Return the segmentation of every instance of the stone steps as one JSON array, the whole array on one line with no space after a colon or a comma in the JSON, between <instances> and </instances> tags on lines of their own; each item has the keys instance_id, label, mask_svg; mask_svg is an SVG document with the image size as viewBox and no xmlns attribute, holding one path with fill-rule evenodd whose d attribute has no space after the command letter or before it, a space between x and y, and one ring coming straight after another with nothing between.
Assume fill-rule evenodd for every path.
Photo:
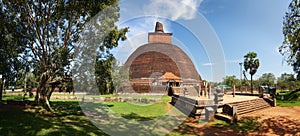
<instances>
[{"instance_id":1,"label":"stone steps","mask_svg":"<svg viewBox=\"0 0 300 136\"><path fill-rule=\"evenodd\" d=\"M229 105L233 106L237 106L237 114L240 115L256 111L271 107L271 105L265 101L265 100L261 98L259 98L255 99L246 101L230 103Z\"/></svg>"}]
</instances>

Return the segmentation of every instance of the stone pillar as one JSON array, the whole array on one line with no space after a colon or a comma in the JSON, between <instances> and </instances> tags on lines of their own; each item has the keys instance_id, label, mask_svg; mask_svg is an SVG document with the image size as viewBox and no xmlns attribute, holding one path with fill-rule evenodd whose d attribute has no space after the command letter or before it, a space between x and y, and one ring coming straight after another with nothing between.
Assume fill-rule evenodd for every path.
<instances>
[{"instance_id":1,"label":"stone pillar","mask_svg":"<svg viewBox=\"0 0 300 136\"><path fill-rule=\"evenodd\" d=\"M207 89L208 91L207 87L207 83L205 81L205 93L204 91L206 98L207 96L208 92Z\"/></svg>"},{"instance_id":2,"label":"stone pillar","mask_svg":"<svg viewBox=\"0 0 300 136\"><path fill-rule=\"evenodd\" d=\"M198 96L200 97L201 95L201 82L199 86Z\"/></svg>"},{"instance_id":3,"label":"stone pillar","mask_svg":"<svg viewBox=\"0 0 300 136\"><path fill-rule=\"evenodd\" d=\"M205 120L208 121L215 119L214 118L215 111L214 110L212 107L206 107L205 110Z\"/></svg>"},{"instance_id":4,"label":"stone pillar","mask_svg":"<svg viewBox=\"0 0 300 136\"><path fill-rule=\"evenodd\" d=\"M209 85L209 89L208 92L209 90L208 95L208 99L212 98L211 97L211 85Z\"/></svg>"},{"instance_id":5,"label":"stone pillar","mask_svg":"<svg viewBox=\"0 0 300 136\"><path fill-rule=\"evenodd\" d=\"M224 84L223 86L222 84L222 93L226 94L225 93Z\"/></svg>"},{"instance_id":6,"label":"stone pillar","mask_svg":"<svg viewBox=\"0 0 300 136\"><path fill-rule=\"evenodd\" d=\"M238 117L237 110L237 106L233 106L232 109L233 115L232 113L233 117L233 122L236 122Z\"/></svg>"},{"instance_id":7,"label":"stone pillar","mask_svg":"<svg viewBox=\"0 0 300 136\"><path fill-rule=\"evenodd\" d=\"M233 97L235 97L235 93L236 89L234 84L233 89Z\"/></svg>"}]
</instances>

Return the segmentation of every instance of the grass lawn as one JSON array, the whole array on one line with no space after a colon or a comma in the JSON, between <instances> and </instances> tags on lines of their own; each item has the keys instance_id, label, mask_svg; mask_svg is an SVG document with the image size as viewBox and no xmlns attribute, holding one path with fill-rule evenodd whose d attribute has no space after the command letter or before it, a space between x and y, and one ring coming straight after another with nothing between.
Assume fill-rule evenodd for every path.
<instances>
[{"instance_id":1,"label":"grass lawn","mask_svg":"<svg viewBox=\"0 0 300 136\"><path fill-rule=\"evenodd\" d=\"M101 130L95 126L89 118L81 109L80 104L75 100L52 100L51 103L52 107L55 111L54 113L50 113L46 111L40 107L28 107L12 105L8 105L4 103L0 104L0 135L31 135L80 135L78 136L87 135L106 135L104 129ZM167 96L160 96L163 102L140 104L133 103L129 102L104 102L100 103L94 102L86 102L82 103L96 106L95 107L94 111L101 110L101 106L109 109L120 117L126 120L114 120L114 123L119 123L123 121L124 127L129 126L127 129L136 125L140 121L151 121L156 118L165 115L168 111L167 107L167 103L171 98ZM3 94L3 100L23 100L23 96L18 94ZM165 124L169 125L173 122L155 122L161 124ZM137 128L143 129L147 126L140 125L139 124ZM108 124L106 129L113 129ZM156 132L150 132L153 134L159 134ZM26 99L34 99L32 98L26 97ZM148 96L144 98L152 98ZM136 133L132 134L138 134L138 130ZM143 132L148 133L147 130ZM155 98L159 98L156 95Z\"/></svg>"},{"instance_id":2,"label":"grass lawn","mask_svg":"<svg viewBox=\"0 0 300 136\"><path fill-rule=\"evenodd\" d=\"M116 113L123 116L134 113L141 116L146 117L156 117L161 116L167 113L166 103L157 103L146 105L148 104L142 105L144 104L133 104L129 102L104 102L111 108L109 109Z\"/></svg>"},{"instance_id":3,"label":"grass lawn","mask_svg":"<svg viewBox=\"0 0 300 136\"><path fill-rule=\"evenodd\" d=\"M290 107L296 106L300 106L300 100L292 100L288 101L278 100L275 102L277 102L277 106Z\"/></svg>"},{"instance_id":4,"label":"grass lawn","mask_svg":"<svg viewBox=\"0 0 300 136\"><path fill-rule=\"evenodd\" d=\"M277 106L291 107L294 106L300 106L300 91L296 92L298 91L279 91L276 100L277 98Z\"/></svg>"},{"instance_id":5,"label":"grass lawn","mask_svg":"<svg viewBox=\"0 0 300 136\"><path fill-rule=\"evenodd\" d=\"M0 134L8 136L21 135L26 135L30 136L37 135L70 135L70 134L79 136L84 135L106 135L106 134L93 125L84 114L80 110L80 106L79 108L78 102L64 102L52 102L53 107L57 111L54 113L48 113L41 108L37 107L31 108L26 108L19 106L9 106L4 104L0 105Z\"/></svg>"},{"instance_id":6,"label":"grass lawn","mask_svg":"<svg viewBox=\"0 0 300 136\"><path fill-rule=\"evenodd\" d=\"M52 100L51 104L55 112L51 113L48 112L39 107L26 108L19 106L13 106L4 104L0 104L0 135L30 135L72 135L76 136L91 135L106 135L107 130L116 130L121 135L125 135L127 131L132 135L138 135L147 134L160 135L160 131L165 132L164 128L172 130L177 122L172 122L173 120L170 116L166 115L169 111L167 103L172 99L167 96L132 95L103 95L93 97L121 97L144 98L160 98L164 101L155 103L143 103L121 102L83 102L79 104L77 100ZM213 130L226 131L240 134L257 130L261 124L256 119L252 118L245 118L234 124L229 124L223 121L215 120L204 127L200 129L189 126L181 122L177 126L183 126L184 131L176 130L168 134L169 136L178 135L193 135L199 132L205 132L207 128ZM278 106L300 106L299 98L294 100L277 100ZM101 121L106 118L101 113L109 114L114 113L119 117L108 119L107 125L97 126L94 121ZM3 94L3 100L22 100L24 95L17 94ZM167 121L161 120L154 120L159 117L163 117ZM59 96L74 96L71 94L63 94ZM81 108L88 108L83 112ZM287 95L289 94L279 93L282 95ZM92 112L99 113L101 114L95 114ZM26 99L34 99L26 97Z\"/></svg>"}]
</instances>

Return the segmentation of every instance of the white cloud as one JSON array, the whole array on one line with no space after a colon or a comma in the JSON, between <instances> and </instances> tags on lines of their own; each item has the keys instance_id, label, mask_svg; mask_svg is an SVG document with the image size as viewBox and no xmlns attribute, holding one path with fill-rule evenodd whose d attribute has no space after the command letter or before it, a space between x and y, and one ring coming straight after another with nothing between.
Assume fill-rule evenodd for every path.
<instances>
[{"instance_id":1,"label":"white cloud","mask_svg":"<svg viewBox=\"0 0 300 136\"><path fill-rule=\"evenodd\" d=\"M201 65L205 66L211 66L215 64L213 63L205 63Z\"/></svg>"},{"instance_id":2,"label":"white cloud","mask_svg":"<svg viewBox=\"0 0 300 136\"><path fill-rule=\"evenodd\" d=\"M170 19L174 21L180 19L188 20L192 19L196 16L198 7L199 7L203 0L151 0L149 5L145 6L144 9L144 14L147 15L153 15L157 17L165 17Z\"/></svg>"},{"instance_id":3,"label":"white cloud","mask_svg":"<svg viewBox=\"0 0 300 136\"><path fill-rule=\"evenodd\" d=\"M154 32L155 24L157 21L162 23L164 27L164 32L168 33L172 33L171 25L170 24L170 20L174 21L178 19L182 19L186 20L193 19L197 13L197 9L200 5L203 0L150 0L147 2L145 2L143 6L135 4L141 4L139 0L129 3L125 3L121 4L121 14L125 19L127 16L126 22L121 22L121 24L117 24L119 28L128 27L130 32L127 33L127 41L121 43L121 45L114 52L121 62L123 62L127 59L130 54L140 46L148 42L148 32ZM133 15L130 15L136 13L140 13L144 11L144 17L138 16L139 18L128 19ZM141 9L136 7L141 6Z\"/></svg>"}]
</instances>

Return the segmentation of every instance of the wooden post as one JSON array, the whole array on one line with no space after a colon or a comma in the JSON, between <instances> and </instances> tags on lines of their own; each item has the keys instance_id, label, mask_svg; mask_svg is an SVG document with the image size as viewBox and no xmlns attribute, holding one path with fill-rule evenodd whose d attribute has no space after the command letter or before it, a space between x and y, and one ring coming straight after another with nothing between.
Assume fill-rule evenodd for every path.
<instances>
[{"instance_id":1,"label":"wooden post","mask_svg":"<svg viewBox=\"0 0 300 136\"><path fill-rule=\"evenodd\" d=\"M236 91L235 85L233 85L233 97L235 97L235 89Z\"/></svg>"}]
</instances>

